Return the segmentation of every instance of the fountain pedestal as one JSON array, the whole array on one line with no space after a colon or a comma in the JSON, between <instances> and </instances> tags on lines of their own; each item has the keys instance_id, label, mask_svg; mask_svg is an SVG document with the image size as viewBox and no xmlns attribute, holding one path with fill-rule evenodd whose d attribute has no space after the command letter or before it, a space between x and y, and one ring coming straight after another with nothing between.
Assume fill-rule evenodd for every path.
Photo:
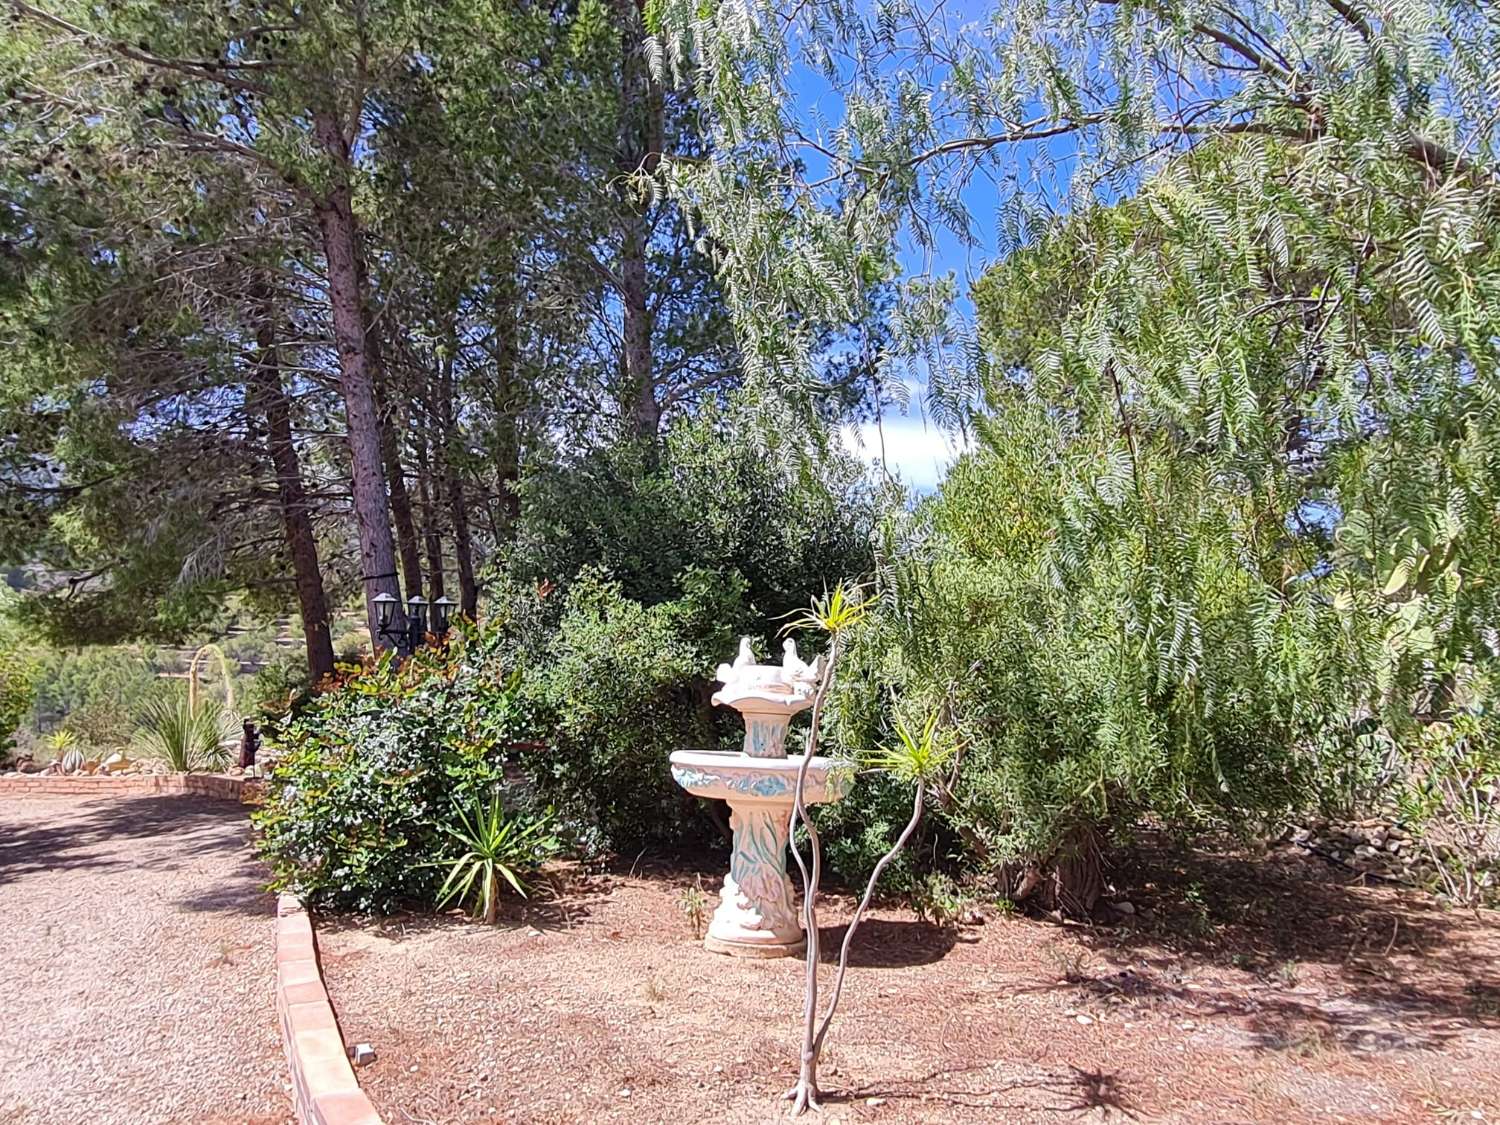
<instances>
[{"instance_id":1,"label":"fountain pedestal","mask_svg":"<svg viewBox=\"0 0 1500 1125\"><path fill-rule=\"evenodd\" d=\"M744 641L734 665L720 665L718 672L724 688L713 696L713 703L735 708L745 717L746 731L742 752L679 751L670 755L673 778L695 796L724 799L730 804L733 841L730 868L704 943L709 950L736 956L768 958L802 954L806 941L786 865L786 851L797 776L803 756L787 757L784 742L791 718L811 705L818 669L800 663L789 641L786 661L780 666L755 664ZM803 795L807 805L841 798L846 777L835 760L815 756L808 766Z\"/></svg>"}]
</instances>

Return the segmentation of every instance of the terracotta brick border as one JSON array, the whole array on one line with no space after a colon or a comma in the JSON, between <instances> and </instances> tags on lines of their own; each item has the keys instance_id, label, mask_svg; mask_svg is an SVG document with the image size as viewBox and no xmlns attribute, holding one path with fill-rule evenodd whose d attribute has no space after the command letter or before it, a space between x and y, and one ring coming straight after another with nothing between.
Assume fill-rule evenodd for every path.
<instances>
[{"instance_id":1,"label":"terracotta brick border","mask_svg":"<svg viewBox=\"0 0 1500 1125\"><path fill-rule=\"evenodd\" d=\"M276 935L277 1001L283 1044L291 1074L296 1118L301 1125L383 1125L381 1118L358 1086L320 973L311 921L297 897L284 893L279 897Z\"/></svg>"},{"instance_id":2,"label":"terracotta brick border","mask_svg":"<svg viewBox=\"0 0 1500 1125\"><path fill-rule=\"evenodd\" d=\"M50 774L27 774L11 777L0 777L0 798L8 796L141 796L190 794L254 804L260 801L261 784L258 780L212 774L178 774L153 775L77 776Z\"/></svg>"}]
</instances>

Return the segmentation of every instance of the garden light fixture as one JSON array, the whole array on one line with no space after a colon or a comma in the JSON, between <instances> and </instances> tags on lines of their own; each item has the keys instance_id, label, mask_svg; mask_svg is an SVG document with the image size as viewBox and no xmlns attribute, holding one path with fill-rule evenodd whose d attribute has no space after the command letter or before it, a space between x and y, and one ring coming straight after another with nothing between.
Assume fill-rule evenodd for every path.
<instances>
[{"instance_id":1,"label":"garden light fixture","mask_svg":"<svg viewBox=\"0 0 1500 1125\"><path fill-rule=\"evenodd\" d=\"M418 592L412 593L407 600L406 624L400 628L392 627L395 608L401 602L398 597L389 592L381 591L372 599L376 608L378 633L402 656L408 656L422 644L427 631L427 612L430 605L433 615L433 633L440 638L446 634L451 610L455 604L443 595L430 603Z\"/></svg>"}]
</instances>

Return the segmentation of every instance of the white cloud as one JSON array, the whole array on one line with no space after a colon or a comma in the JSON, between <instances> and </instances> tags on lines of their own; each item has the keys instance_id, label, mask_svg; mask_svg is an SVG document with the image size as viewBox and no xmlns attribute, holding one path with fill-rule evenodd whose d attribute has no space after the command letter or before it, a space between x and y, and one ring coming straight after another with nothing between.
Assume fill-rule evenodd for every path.
<instances>
[{"instance_id":1,"label":"white cloud","mask_svg":"<svg viewBox=\"0 0 1500 1125\"><path fill-rule=\"evenodd\" d=\"M883 450L885 462L891 472L912 488L925 492L935 488L957 457L969 447L968 443L956 435L945 433L919 416L887 414L878 426L873 422L841 426L840 436L846 448L867 464L879 466Z\"/></svg>"}]
</instances>

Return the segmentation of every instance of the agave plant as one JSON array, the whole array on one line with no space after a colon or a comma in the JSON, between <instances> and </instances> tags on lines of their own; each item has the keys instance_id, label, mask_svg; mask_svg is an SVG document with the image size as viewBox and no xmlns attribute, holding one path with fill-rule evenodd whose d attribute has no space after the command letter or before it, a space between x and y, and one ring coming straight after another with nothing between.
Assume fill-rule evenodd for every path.
<instances>
[{"instance_id":1,"label":"agave plant","mask_svg":"<svg viewBox=\"0 0 1500 1125\"><path fill-rule=\"evenodd\" d=\"M76 747L78 740L74 732L66 728L60 728L45 736L42 740L43 744L54 756L59 758Z\"/></svg>"},{"instance_id":2,"label":"agave plant","mask_svg":"<svg viewBox=\"0 0 1500 1125\"><path fill-rule=\"evenodd\" d=\"M144 708L135 740L143 753L164 760L172 771L187 772L197 769L219 769L227 763L227 755L222 743L232 735L232 717L218 701L206 698L193 700L184 695L175 694L156 697Z\"/></svg>"},{"instance_id":3,"label":"agave plant","mask_svg":"<svg viewBox=\"0 0 1500 1125\"><path fill-rule=\"evenodd\" d=\"M473 916L491 925L496 921L502 879L524 898L527 893L519 875L534 869L558 849L558 841L549 831L550 815L537 819L507 816L502 807L498 792L492 793L487 808L477 795L468 810L454 804L451 822L438 826L467 849L459 858L439 863L450 868L437 897L440 908L455 900L461 903L473 898Z\"/></svg>"}]
</instances>

